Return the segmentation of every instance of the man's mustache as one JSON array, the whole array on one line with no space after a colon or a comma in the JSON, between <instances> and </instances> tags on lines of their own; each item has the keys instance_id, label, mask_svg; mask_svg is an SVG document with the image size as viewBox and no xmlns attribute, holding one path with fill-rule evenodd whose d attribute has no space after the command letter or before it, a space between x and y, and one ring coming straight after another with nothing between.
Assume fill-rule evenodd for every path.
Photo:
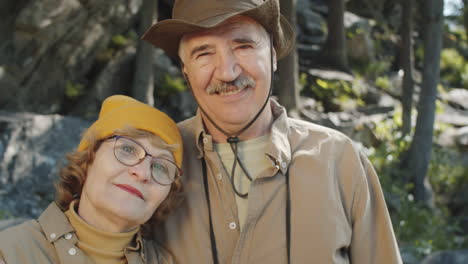
<instances>
[{"instance_id":1,"label":"man's mustache","mask_svg":"<svg viewBox=\"0 0 468 264\"><path fill-rule=\"evenodd\" d=\"M243 74L239 76L234 80L229 82L221 82L210 84L207 88L207 93L211 95L211 94L224 92L228 91L229 88L235 87L240 90L242 90L248 87L253 87L255 86L255 82L253 78L247 75Z\"/></svg>"}]
</instances>

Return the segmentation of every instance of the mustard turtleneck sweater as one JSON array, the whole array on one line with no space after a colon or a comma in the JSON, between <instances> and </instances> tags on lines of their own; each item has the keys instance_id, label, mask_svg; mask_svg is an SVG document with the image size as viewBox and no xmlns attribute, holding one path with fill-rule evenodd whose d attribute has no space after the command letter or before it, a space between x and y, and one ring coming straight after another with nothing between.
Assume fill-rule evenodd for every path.
<instances>
[{"instance_id":1,"label":"mustard turtleneck sweater","mask_svg":"<svg viewBox=\"0 0 468 264\"><path fill-rule=\"evenodd\" d=\"M138 228L129 232L121 233L113 233L100 230L86 223L76 212L77 199L70 204L69 209L65 213L74 229L75 229L78 240L77 247L81 249L86 254L97 264L126 264L127 260L124 254L124 249L131 243L136 233L140 230Z\"/></svg>"}]
</instances>

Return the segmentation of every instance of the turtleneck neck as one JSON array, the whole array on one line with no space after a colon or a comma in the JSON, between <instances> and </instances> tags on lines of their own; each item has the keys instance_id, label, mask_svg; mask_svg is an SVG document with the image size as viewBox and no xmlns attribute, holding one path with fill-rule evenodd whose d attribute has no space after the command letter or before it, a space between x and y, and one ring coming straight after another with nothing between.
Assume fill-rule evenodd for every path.
<instances>
[{"instance_id":1,"label":"turtleneck neck","mask_svg":"<svg viewBox=\"0 0 468 264\"><path fill-rule=\"evenodd\" d=\"M122 233L114 233L101 230L87 223L77 214L76 209L78 203L77 199L70 204L69 209L65 213L74 229L75 229L78 240L77 246L90 257L94 260L96 264L103 263L127 263L124 253L124 249L129 246L139 229L138 227L131 231Z\"/></svg>"}]
</instances>

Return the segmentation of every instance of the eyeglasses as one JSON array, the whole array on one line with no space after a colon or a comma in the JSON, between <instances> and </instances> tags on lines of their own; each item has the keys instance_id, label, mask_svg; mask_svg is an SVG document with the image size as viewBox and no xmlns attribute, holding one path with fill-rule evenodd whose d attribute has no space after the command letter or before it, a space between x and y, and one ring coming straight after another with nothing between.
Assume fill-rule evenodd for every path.
<instances>
[{"instance_id":1,"label":"eyeglasses","mask_svg":"<svg viewBox=\"0 0 468 264\"><path fill-rule=\"evenodd\" d=\"M121 136L113 136L108 139L115 139L114 146L114 150L113 148L115 158L121 163L127 166L133 166L138 164L142 162L147 156L151 156L151 174L153 179L158 183L162 185L168 185L172 184L175 180L183 174L182 170L172 161L165 158L155 157L147 153L143 146L137 142L129 138Z\"/></svg>"}]
</instances>

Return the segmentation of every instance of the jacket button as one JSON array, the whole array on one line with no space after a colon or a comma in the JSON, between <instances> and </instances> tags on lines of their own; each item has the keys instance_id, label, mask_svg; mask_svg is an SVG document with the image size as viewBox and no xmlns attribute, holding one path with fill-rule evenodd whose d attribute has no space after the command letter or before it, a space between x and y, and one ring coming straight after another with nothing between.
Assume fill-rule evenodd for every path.
<instances>
[{"instance_id":1,"label":"jacket button","mask_svg":"<svg viewBox=\"0 0 468 264\"><path fill-rule=\"evenodd\" d=\"M51 233L50 236L51 239L55 239L56 238L56 234L55 233Z\"/></svg>"},{"instance_id":2,"label":"jacket button","mask_svg":"<svg viewBox=\"0 0 468 264\"><path fill-rule=\"evenodd\" d=\"M230 224L229 222L229 228L232 230L236 229L237 226L235 222L231 222Z\"/></svg>"},{"instance_id":3,"label":"jacket button","mask_svg":"<svg viewBox=\"0 0 468 264\"><path fill-rule=\"evenodd\" d=\"M65 239L70 240L72 238L72 234L69 233L65 235Z\"/></svg>"},{"instance_id":4,"label":"jacket button","mask_svg":"<svg viewBox=\"0 0 468 264\"><path fill-rule=\"evenodd\" d=\"M77 252L75 248L71 248L68 250L68 254L74 256L72 255L76 255Z\"/></svg>"}]
</instances>

